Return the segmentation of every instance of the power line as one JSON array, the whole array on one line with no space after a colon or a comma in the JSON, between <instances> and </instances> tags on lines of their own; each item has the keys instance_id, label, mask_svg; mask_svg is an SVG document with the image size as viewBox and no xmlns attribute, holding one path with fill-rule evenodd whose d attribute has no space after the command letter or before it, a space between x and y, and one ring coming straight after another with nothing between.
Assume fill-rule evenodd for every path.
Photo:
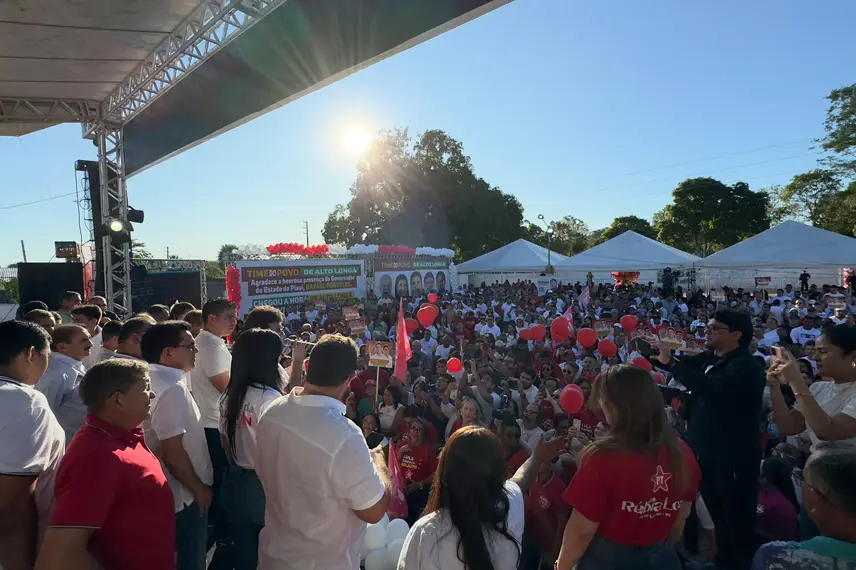
<instances>
[{"instance_id":1,"label":"power line","mask_svg":"<svg viewBox=\"0 0 856 570\"><path fill-rule=\"evenodd\" d=\"M666 166L650 168L632 172L614 175L603 178L604 180L640 174L684 166L703 162L713 160L768 150L792 145L807 142L814 140L813 138L810 138L762 147L715 156L697 159L681 163Z\"/></svg>"},{"instance_id":2,"label":"power line","mask_svg":"<svg viewBox=\"0 0 856 570\"><path fill-rule=\"evenodd\" d=\"M37 204L51 201L71 196L74 196L78 193L74 192L70 192L64 194L33 201L10 205L4 206L0 206L0 210L8 210Z\"/></svg>"}]
</instances>

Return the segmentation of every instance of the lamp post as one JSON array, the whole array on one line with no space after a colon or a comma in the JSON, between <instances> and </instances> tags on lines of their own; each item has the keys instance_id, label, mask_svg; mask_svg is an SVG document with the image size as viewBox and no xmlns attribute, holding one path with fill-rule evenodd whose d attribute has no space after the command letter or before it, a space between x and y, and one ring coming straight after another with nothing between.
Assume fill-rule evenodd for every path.
<instances>
[{"instance_id":1,"label":"lamp post","mask_svg":"<svg viewBox=\"0 0 856 570\"><path fill-rule=\"evenodd\" d=\"M551 268L551 239L554 232L554 225L552 222L548 223L545 220L543 214L539 214L537 218L544 224L546 228L547 242L547 252L548 272Z\"/></svg>"}]
</instances>

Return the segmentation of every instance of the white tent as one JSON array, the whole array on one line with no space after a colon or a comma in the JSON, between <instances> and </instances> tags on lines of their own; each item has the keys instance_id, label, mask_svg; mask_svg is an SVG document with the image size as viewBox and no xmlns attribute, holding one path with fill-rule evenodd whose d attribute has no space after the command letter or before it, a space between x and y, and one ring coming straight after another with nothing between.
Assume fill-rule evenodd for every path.
<instances>
[{"instance_id":1,"label":"white tent","mask_svg":"<svg viewBox=\"0 0 856 570\"><path fill-rule=\"evenodd\" d=\"M500 248L467 261L458 265L457 270L459 274L467 274L478 273L482 274L499 273L537 273L544 272L548 264L548 250L521 238ZM550 251L550 264L555 265L568 259L566 256Z\"/></svg>"},{"instance_id":2,"label":"white tent","mask_svg":"<svg viewBox=\"0 0 856 570\"><path fill-rule=\"evenodd\" d=\"M696 264L698 268L776 268L801 270L805 268L830 267L838 268L856 266L856 239L794 221L786 221L774 227L705 258Z\"/></svg>"},{"instance_id":3,"label":"white tent","mask_svg":"<svg viewBox=\"0 0 856 570\"><path fill-rule=\"evenodd\" d=\"M556 264L556 270L564 272L576 270L595 271L638 271L690 267L700 258L631 231L626 231L618 236Z\"/></svg>"}]
</instances>

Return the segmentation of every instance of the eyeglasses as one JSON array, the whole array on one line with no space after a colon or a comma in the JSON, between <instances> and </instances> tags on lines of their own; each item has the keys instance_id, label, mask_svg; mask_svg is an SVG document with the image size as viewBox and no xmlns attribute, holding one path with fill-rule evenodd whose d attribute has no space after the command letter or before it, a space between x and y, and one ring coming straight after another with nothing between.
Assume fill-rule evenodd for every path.
<instances>
[{"instance_id":1,"label":"eyeglasses","mask_svg":"<svg viewBox=\"0 0 856 570\"><path fill-rule=\"evenodd\" d=\"M189 350L192 352L196 352L197 348L195 342L193 342L189 344L180 344L174 348L184 348Z\"/></svg>"}]
</instances>

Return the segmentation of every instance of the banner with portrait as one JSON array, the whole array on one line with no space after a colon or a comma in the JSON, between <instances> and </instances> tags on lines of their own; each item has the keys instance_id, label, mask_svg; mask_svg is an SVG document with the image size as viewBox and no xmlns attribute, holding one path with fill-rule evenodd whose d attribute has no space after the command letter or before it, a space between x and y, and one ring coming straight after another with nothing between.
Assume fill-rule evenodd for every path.
<instances>
[{"instance_id":1,"label":"banner with portrait","mask_svg":"<svg viewBox=\"0 0 856 570\"><path fill-rule=\"evenodd\" d=\"M379 297L418 296L431 291L438 291L443 292L451 289L449 269L449 260L422 260L414 259L392 260L375 259L374 264L375 286L375 294Z\"/></svg>"},{"instance_id":2,"label":"banner with portrait","mask_svg":"<svg viewBox=\"0 0 856 570\"><path fill-rule=\"evenodd\" d=\"M283 310L309 303L316 305L351 305L366 295L365 265L363 260L344 260L320 259L318 260L241 260L234 264L240 275L241 299L239 315L243 316L256 306L271 305Z\"/></svg>"}]
</instances>

